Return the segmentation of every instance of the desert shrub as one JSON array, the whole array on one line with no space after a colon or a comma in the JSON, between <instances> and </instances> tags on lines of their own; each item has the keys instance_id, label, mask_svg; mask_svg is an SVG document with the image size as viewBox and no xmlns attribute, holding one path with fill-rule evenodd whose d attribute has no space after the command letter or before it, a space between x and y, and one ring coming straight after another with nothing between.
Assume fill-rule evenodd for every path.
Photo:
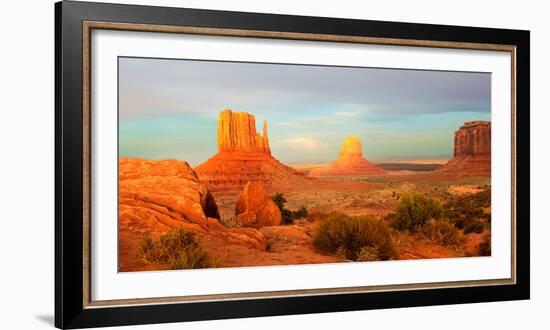
<instances>
[{"instance_id":1,"label":"desert shrub","mask_svg":"<svg viewBox=\"0 0 550 330\"><path fill-rule=\"evenodd\" d=\"M142 254L145 259L151 262L157 262L167 266L171 269L190 269L214 267L215 263L213 261L203 249L195 238L195 234L180 227L162 234L158 240L153 240L150 235L146 235L140 242L140 249Z\"/></svg>"},{"instance_id":2,"label":"desert shrub","mask_svg":"<svg viewBox=\"0 0 550 330\"><path fill-rule=\"evenodd\" d=\"M390 232L394 246L398 248L407 248L412 246L415 244L414 237L407 232L404 232L396 230L391 230Z\"/></svg>"},{"instance_id":3,"label":"desert shrub","mask_svg":"<svg viewBox=\"0 0 550 330\"><path fill-rule=\"evenodd\" d=\"M149 233L146 233L139 242L141 251L146 252L150 251L154 246L154 242L153 239Z\"/></svg>"},{"instance_id":4,"label":"desert shrub","mask_svg":"<svg viewBox=\"0 0 550 330\"><path fill-rule=\"evenodd\" d=\"M302 206L296 211L292 211L292 216L294 219L307 218L308 216L308 210L304 207L306 206Z\"/></svg>"},{"instance_id":5,"label":"desert shrub","mask_svg":"<svg viewBox=\"0 0 550 330\"><path fill-rule=\"evenodd\" d=\"M488 235L483 242L481 242L478 246L478 252L480 256L490 256L491 254L491 237L492 236Z\"/></svg>"},{"instance_id":6,"label":"desert shrub","mask_svg":"<svg viewBox=\"0 0 550 330\"><path fill-rule=\"evenodd\" d=\"M427 196L419 194L415 194L411 197L410 195L404 195L401 200L394 215L392 215L388 218L391 222L392 227L398 230L407 230L414 233L421 229L430 219L440 219L443 213L443 208L439 202Z\"/></svg>"},{"instance_id":7,"label":"desert shrub","mask_svg":"<svg viewBox=\"0 0 550 330\"><path fill-rule=\"evenodd\" d=\"M436 220L432 219L427 222L421 229L419 233L425 238L431 241L441 245L448 246L458 246L463 242L459 232L454 226L453 224L448 221L444 220Z\"/></svg>"},{"instance_id":8,"label":"desert shrub","mask_svg":"<svg viewBox=\"0 0 550 330\"><path fill-rule=\"evenodd\" d=\"M296 211L292 211L285 208L284 206L287 201L282 193L277 192L276 194L272 196L272 199L279 209L280 209L282 217L282 224L293 224L295 219L305 218L309 215L307 209L303 206Z\"/></svg>"},{"instance_id":9,"label":"desert shrub","mask_svg":"<svg viewBox=\"0 0 550 330\"><path fill-rule=\"evenodd\" d=\"M369 246L365 246L360 249L357 259L357 261L376 261L380 260L379 257L377 249L374 248Z\"/></svg>"},{"instance_id":10,"label":"desert shrub","mask_svg":"<svg viewBox=\"0 0 550 330\"><path fill-rule=\"evenodd\" d=\"M324 215L314 228L312 243L315 249L325 252L332 253L340 253L344 255L346 259L353 260L366 259L384 260L395 259L396 255L388 227L383 222L367 217L351 217L341 213L333 212ZM371 248L363 251L363 256L361 257L361 250L365 248Z\"/></svg>"},{"instance_id":11,"label":"desert shrub","mask_svg":"<svg viewBox=\"0 0 550 330\"><path fill-rule=\"evenodd\" d=\"M468 218L469 219L462 218L458 218L460 219L454 220L454 225L457 229L464 230L465 235L466 234L473 233L479 233L483 232L485 228L485 224L481 221L476 220Z\"/></svg>"},{"instance_id":12,"label":"desert shrub","mask_svg":"<svg viewBox=\"0 0 550 330\"><path fill-rule=\"evenodd\" d=\"M471 221L469 221L464 227L464 232L465 234L474 233L478 233L478 234L483 232L485 228L485 226L482 221L473 220Z\"/></svg>"},{"instance_id":13,"label":"desert shrub","mask_svg":"<svg viewBox=\"0 0 550 330\"><path fill-rule=\"evenodd\" d=\"M491 188L485 190L474 194L456 197L452 197L445 205L445 217L453 221L456 228L465 230L465 233L472 232L479 232L483 231L479 220L485 220L488 224L491 220L491 216L489 213L485 213L483 209L490 206L491 200ZM466 232L466 228L468 228L468 232Z\"/></svg>"},{"instance_id":14,"label":"desert shrub","mask_svg":"<svg viewBox=\"0 0 550 330\"><path fill-rule=\"evenodd\" d=\"M282 218L281 223L284 224L292 224L294 223L294 219L292 217L292 213L291 211L286 209L282 209L281 212Z\"/></svg>"}]
</instances>

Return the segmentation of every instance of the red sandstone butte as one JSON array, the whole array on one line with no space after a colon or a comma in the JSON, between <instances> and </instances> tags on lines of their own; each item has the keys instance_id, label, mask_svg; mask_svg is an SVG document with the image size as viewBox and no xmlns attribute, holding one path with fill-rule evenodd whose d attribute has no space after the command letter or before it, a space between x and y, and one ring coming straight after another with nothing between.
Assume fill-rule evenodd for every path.
<instances>
[{"instance_id":1,"label":"red sandstone butte","mask_svg":"<svg viewBox=\"0 0 550 330\"><path fill-rule=\"evenodd\" d=\"M259 182L263 184L289 184L307 180L304 175L296 170L281 163L271 155L267 130L267 122L264 121L262 135L257 133L254 115L244 112L234 112L226 108L220 113L218 121L218 153L203 163L197 166L195 170L203 183L212 188L234 186L243 186L249 182Z\"/></svg>"},{"instance_id":2,"label":"red sandstone butte","mask_svg":"<svg viewBox=\"0 0 550 330\"><path fill-rule=\"evenodd\" d=\"M313 169L309 174L311 176L329 176L352 175L376 175L385 174L384 170L368 161L363 157L361 141L357 136L353 135L345 139L340 150L339 157L326 168Z\"/></svg>"},{"instance_id":3,"label":"red sandstone butte","mask_svg":"<svg viewBox=\"0 0 550 330\"><path fill-rule=\"evenodd\" d=\"M445 172L449 172L470 175L490 175L491 171L491 123L488 121L471 121L465 123L455 132L454 139L454 158L445 164L440 170Z\"/></svg>"}]
</instances>

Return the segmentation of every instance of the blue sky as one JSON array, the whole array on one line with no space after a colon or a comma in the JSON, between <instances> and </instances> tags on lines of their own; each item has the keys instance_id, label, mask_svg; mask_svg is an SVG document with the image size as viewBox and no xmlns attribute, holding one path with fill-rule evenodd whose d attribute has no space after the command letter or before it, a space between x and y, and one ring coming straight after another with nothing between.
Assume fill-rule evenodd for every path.
<instances>
[{"instance_id":1,"label":"blue sky","mask_svg":"<svg viewBox=\"0 0 550 330\"><path fill-rule=\"evenodd\" d=\"M490 73L480 73L298 65L132 58L121 57L119 63L119 155L152 159L174 158L188 161L194 166L203 162L217 152L217 119L219 112L225 108L254 114L260 132L263 119L268 121L268 131L272 152L279 160L289 164L314 164L330 162L336 158L342 141L349 135L357 135L362 139L364 157L374 160L390 160L396 158L418 158L451 157L453 146L453 132L467 120L490 120Z\"/></svg>"}]
</instances>

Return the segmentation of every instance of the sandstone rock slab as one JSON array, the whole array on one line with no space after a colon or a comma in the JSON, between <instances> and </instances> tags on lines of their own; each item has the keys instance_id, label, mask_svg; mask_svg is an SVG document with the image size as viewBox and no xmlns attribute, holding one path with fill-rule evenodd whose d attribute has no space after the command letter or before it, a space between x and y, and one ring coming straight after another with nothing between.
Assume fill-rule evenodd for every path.
<instances>
[{"instance_id":1,"label":"sandstone rock slab","mask_svg":"<svg viewBox=\"0 0 550 330\"><path fill-rule=\"evenodd\" d=\"M280 225L282 217L281 212L277 206L272 200L259 182L248 182L240 194L237 199L235 214L236 218L245 226L259 228L265 226L269 226Z\"/></svg>"}]
</instances>

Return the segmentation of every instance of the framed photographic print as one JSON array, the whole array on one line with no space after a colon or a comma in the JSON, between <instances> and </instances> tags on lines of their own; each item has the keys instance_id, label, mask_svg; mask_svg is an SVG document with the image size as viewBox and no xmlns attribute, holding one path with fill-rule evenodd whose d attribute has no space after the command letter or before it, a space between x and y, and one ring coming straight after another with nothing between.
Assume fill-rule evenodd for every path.
<instances>
[{"instance_id":1,"label":"framed photographic print","mask_svg":"<svg viewBox=\"0 0 550 330\"><path fill-rule=\"evenodd\" d=\"M529 299L529 31L511 30L94 3L62 1L56 4L56 327L71 328L154 323L524 299Z\"/></svg>"}]
</instances>

